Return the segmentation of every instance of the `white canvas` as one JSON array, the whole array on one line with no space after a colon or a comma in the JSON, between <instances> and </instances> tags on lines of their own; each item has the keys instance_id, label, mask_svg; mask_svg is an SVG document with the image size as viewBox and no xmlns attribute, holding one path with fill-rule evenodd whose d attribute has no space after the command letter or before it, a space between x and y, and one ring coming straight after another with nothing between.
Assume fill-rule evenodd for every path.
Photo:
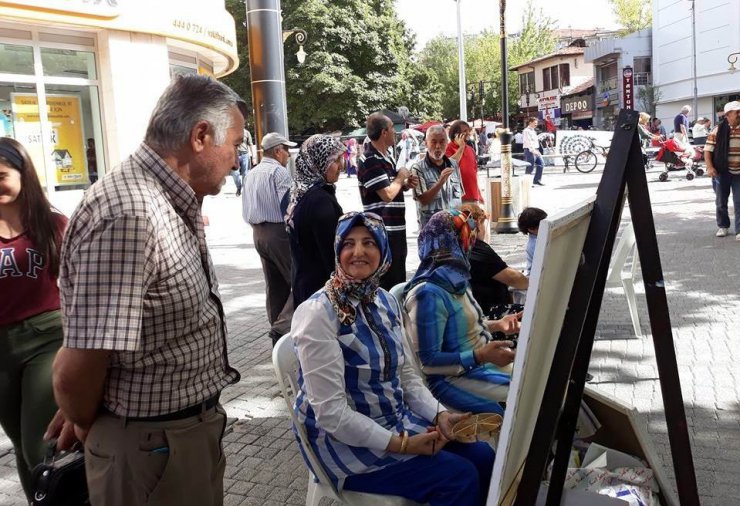
<instances>
[{"instance_id":1,"label":"white canvas","mask_svg":"<svg viewBox=\"0 0 740 506\"><path fill-rule=\"evenodd\" d=\"M540 223L537 243L534 255L527 297L503 425L501 430L488 498L488 505L511 505L514 499L528 451L561 329L590 221L595 196L583 203L549 217Z\"/></svg>"}]
</instances>

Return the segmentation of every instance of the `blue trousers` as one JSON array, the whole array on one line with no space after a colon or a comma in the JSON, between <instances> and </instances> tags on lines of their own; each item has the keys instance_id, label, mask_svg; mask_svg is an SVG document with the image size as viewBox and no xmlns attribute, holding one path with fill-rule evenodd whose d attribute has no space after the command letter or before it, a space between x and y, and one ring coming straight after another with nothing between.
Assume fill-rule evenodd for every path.
<instances>
[{"instance_id":1,"label":"blue trousers","mask_svg":"<svg viewBox=\"0 0 740 506\"><path fill-rule=\"evenodd\" d=\"M534 168L535 172L533 183L539 183L541 180L543 171L544 163L542 156L539 152L533 152L528 149L525 149L525 159L530 165L525 171L526 174L531 174Z\"/></svg>"},{"instance_id":2,"label":"blue trousers","mask_svg":"<svg viewBox=\"0 0 740 506\"><path fill-rule=\"evenodd\" d=\"M718 227L723 228L730 228L730 221L728 209L728 202L730 193L732 191L735 222L735 234L740 233L740 175L733 175L728 172L721 172L718 177L711 179L715 193L716 215L716 222Z\"/></svg>"},{"instance_id":3,"label":"blue trousers","mask_svg":"<svg viewBox=\"0 0 740 506\"><path fill-rule=\"evenodd\" d=\"M344 489L377 494L401 496L420 503L428 503L432 506L485 506L495 455L488 443L479 442L469 444L461 443L449 443L435 456L418 456L405 462L392 465L375 472L350 476L345 481Z\"/></svg>"}]
</instances>

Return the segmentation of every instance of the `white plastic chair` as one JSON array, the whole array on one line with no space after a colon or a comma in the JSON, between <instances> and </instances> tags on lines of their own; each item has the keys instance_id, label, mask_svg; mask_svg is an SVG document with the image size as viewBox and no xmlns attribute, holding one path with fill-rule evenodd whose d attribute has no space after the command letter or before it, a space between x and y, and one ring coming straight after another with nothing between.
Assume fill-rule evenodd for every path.
<instances>
[{"instance_id":1,"label":"white plastic chair","mask_svg":"<svg viewBox=\"0 0 740 506\"><path fill-rule=\"evenodd\" d=\"M309 470L309 475L306 502L306 506L318 506L322 497L327 497L347 505L358 506L419 506L419 504L404 498L396 496L380 495L335 489L331 481L325 473L311 447L307 442L307 435L304 425L300 423L294 412L293 407L296 393L298 389L298 370L299 366L290 335L286 334L275 345L272 356L277 379L292 421L297 430L301 447L308 459L318 481L314 480L314 476Z\"/></svg>"},{"instance_id":2,"label":"white plastic chair","mask_svg":"<svg viewBox=\"0 0 740 506\"><path fill-rule=\"evenodd\" d=\"M610 263L605 288L622 287L626 297L634 332L637 337L642 336L634 288L634 280L637 264L639 258L637 252L633 225L630 221L622 232L622 234L614 250ZM631 259L631 266L629 270L623 272L625 265Z\"/></svg>"}]
</instances>

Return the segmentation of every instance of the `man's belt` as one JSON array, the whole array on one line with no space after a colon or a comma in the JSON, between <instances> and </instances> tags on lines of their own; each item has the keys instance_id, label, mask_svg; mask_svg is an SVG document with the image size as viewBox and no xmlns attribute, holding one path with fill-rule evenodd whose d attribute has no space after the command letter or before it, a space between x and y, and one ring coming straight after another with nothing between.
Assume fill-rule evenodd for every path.
<instances>
[{"instance_id":1,"label":"man's belt","mask_svg":"<svg viewBox=\"0 0 740 506\"><path fill-rule=\"evenodd\" d=\"M219 402L220 393L200 403L183 409L178 411L166 414L147 417L130 417L108 412L112 415L118 418L125 419L126 421L147 422L156 422L175 421L196 416L206 412L216 407Z\"/></svg>"}]
</instances>

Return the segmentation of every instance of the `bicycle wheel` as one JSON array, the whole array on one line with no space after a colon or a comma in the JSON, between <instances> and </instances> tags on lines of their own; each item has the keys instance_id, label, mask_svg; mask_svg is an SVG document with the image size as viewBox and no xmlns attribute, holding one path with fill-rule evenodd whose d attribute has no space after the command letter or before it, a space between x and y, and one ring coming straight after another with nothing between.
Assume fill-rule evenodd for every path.
<instances>
[{"instance_id":1,"label":"bicycle wheel","mask_svg":"<svg viewBox=\"0 0 740 506\"><path fill-rule=\"evenodd\" d=\"M594 170L597 164L597 157L595 153L589 150L585 150L577 154L575 158L575 166L577 170L583 173L588 173Z\"/></svg>"}]
</instances>

